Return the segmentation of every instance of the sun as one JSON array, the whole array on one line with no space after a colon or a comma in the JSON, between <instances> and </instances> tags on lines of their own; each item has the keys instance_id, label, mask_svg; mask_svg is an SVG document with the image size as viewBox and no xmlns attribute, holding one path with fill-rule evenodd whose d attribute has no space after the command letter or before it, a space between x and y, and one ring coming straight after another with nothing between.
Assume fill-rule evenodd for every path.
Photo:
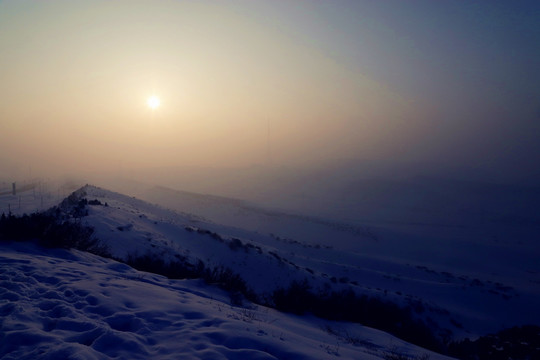
<instances>
[{"instance_id":1,"label":"sun","mask_svg":"<svg viewBox=\"0 0 540 360\"><path fill-rule=\"evenodd\" d=\"M155 95L151 95L147 100L147 105L153 110L157 109L160 105L160 98Z\"/></svg>"}]
</instances>

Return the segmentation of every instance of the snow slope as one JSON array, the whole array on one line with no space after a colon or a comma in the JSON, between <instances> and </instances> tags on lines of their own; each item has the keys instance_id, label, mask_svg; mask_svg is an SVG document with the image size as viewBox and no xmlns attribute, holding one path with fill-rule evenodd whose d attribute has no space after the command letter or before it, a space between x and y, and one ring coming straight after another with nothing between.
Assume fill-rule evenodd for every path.
<instances>
[{"instance_id":1,"label":"snow slope","mask_svg":"<svg viewBox=\"0 0 540 360\"><path fill-rule=\"evenodd\" d=\"M292 215L250 207L245 204L219 198L161 190L155 194L155 202L171 207L178 203L175 211L128 196L88 185L85 189L88 215L76 220L95 228L95 235L109 246L113 255L121 259L148 254L155 258L170 260L182 259L195 265L200 260L210 267L226 266L241 276L259 295L267 295L278 287L286 287L294 280L307 279L314 289L344 289L413 307L416 317L431 325L440 337L447 339L473 338L513 326L540 323L540 316L536 309L540 299L540 265L537 260L540 255L534 238L527 237L527 228L521 235L514 225L494 239L486 236L482 229L461 229L449 227L430 228L428 232L398 228L352 225L305 216ZM231 227L205 219L201 214L214 220L229 217ZM187 197L192 207L180 202ZM226 304L231 301L224 295Z\"/></svg>"},{"instance_id":2,"label":"snow slope","mask_svg":"<svg viewBox=\"0 0 540 360\"><path fill-rule=\"evenodd\" d=\"M358 325L324 321L315 318L286 315L261 306L231 307L224 293L199 281L170 280L158 275L137 271L124 264L74 250L46 250L31 244L1 243L0 251L0 358L6 359L174 359L382 359L393 351L417 357L426 356L433 360L449 359L406 343L385 333Z\"/></svg>"},{"instance_id":3,"label":"snow slope","mask_svg":"<svg viewBox=\"0 0 540 360\"><path fill-rule=\"evenodd\" d=\"M203 198L215 212L203 214L221 218L216 212L226 212L234 227L217 224L195 215L174 212L127 196L94 187L86 187L88 200L96 199L110 206L89 206L89 215L82 220L95 228L97 237L106 241L115 255L125 258L130 254L152 253L164 257L182 256L195 264L199 259L211 266L225 265L242 276L257 293L268 293L280 286L286 286L293 280L308 279L315 288L351 289L360 294L365 294L416 308L418 317L438 328L438 335L447 338L475 337L517 325L540 323L540 316L535 309L540 300L540 265L537 260L540 254L534 239L516 233L500 231L500 241L487 238L480 228L468 230L446 227L431 229L427 233L380 227L361 227L274 212L263 212L221 199ZM174 192L169 191L154 199L172 207L178 199ZM243 246L233 247L233 239L239 240ZM512 233L520 239L521 245L517 245ZM196 200L192 195L191 202L196 205Z\"/></svg>"}]
</instances>

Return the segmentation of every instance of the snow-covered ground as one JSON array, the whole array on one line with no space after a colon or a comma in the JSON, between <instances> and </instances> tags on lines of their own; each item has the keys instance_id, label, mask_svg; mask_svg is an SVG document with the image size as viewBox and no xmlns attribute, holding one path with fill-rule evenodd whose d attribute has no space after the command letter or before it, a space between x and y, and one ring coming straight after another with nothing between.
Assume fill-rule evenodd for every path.
<instances>
[{"instance_id":1,"label":"snow-covered ground","mask_svg":"<svg viewBox=\"0 0 540 360\"><path fill-rule=\"evenodd\" d=\"M441 338L450 339L473 338L516 325L540 324L540 316L536 310L540 299L540 251L530 227L498 224L496 230L483 227L464 228L448 226L432 227L365 225L271 211L240 201L160 189L137 189L138 195L161 205L154 205L136 198L92 186L84 187L88 213L79 221L94 228L96 237L102 240L116 257L122 259L149 254L153 257L168 260L183 259L195 265L199 260L209 267L224 266L239 274L258 295L266 296L279 287L286 287L294 280L308 280L313 289L352 290L358 294L367 295L414 308L416 317L431 326ZM382 341L358 335L359 341L351 341L351 335L366 329L358 325L334 324L327 329L325 321L279 314L288 329L306 322L314 329L326 328L326 340L295 350L309 358L333 358L338 352L341 357L360 358L381 357L399 343L387 334ZM181 284L192 297L200 293L222 305L208 306L227 318L257 325L278 326L266 315L279 313L259 306L255 309L248 301L244 301L246 308L231 308L229 296L194 281L170 281L156 275L137 275L122 278L126 286L124 293L136 295L142 279L154 279L153 285ZM104 264L113 262L73 251L70 255ZM27 195L27 209L36 208L40 198ZM138 344L151 355L158 354L151 343ZM116 305L114 313L134 313L126 306ZM259 348L263 343L245 340L245 348ZM111 272L128 271L127 266L115 264L120 270L101 265ZM200 353L193 353L185 357L220 358ZM35 250L24 249L29 258L38 258ZM16 253L4 246L5 260ZM64 263L67 252L54 253ZM303 337L312 332L302 330L294 333ZM270 353L277 358L290 358L282 353ZM91 280L87 285L93 289L101 289ZM13 200L6 196L0 199L0 207L7 205L2 200ZM276 344L284 345L278 334ZM6 284L6 289L24 298L19 292L8 289ZM115 314L103 315L101 321ZM212 314L209 309L200 313ZM314 355L315 349L323 355ZM234 338L243 338L235 333Z\"/></svg>"},{"instance_id":2,"label":"snow-covered ground","mask_svg":"<svg viewBox=\"0 0 540 360\"><path fill-rule=\"evenodd\" d=\"M0 359L106 359L110 358L135 359L383 359L393 352L417 357L426 356L433 360L448 358L411 345L380 331L354 324L325 321L311 317L302 317L284 314L271 309L249 304L244 307L232 307L228 302L228 296L218 289L195 280L170 280L161 276L137 271L124 264L75 250L46 250L31 244L2 243L0 247Z\"/></svg>"},{"instance_id":3,"label":"snow-covered ground","mask_svg":"<svg viewBox=\"0 0 540 360\"><path fill-rule=\"evenodd\" d=\"M499 238L486 237L484 229L432 228L426 234L416 229L354 226L310 217L295 216L246 207L244 203L231 202L221 198L203 197L203 201L197 201L191 196L194 211L216 220L226 217L234 227L222 225L191 214L180 213L127 196L89 186L87 198L107 202L110 207L90 206L90 214L82 220L94 227L99 238L105 240L114 253L122 257L149 252L165 257L179 254L195 261L199 259L210 265L225 265L241 275L257 293L270 292L278 286L286 286L293 280L308 279L314 287L340 289L349 288L358 293L393 301L403 305L422 304L418 317L439 327L439 335L456 339L483 335L516 325L540 323L540 317L535 309L540 300L540 277L539 248L534 239L519 233L519 228L511 227L506 232L500 229ZM155 201L171 207L180 200L174 192L164 191L160 197L154 194ZM238 239L246 246L234 249L230 246L232 239ZM210 235L186 229L204 230L217 235L217 239Z\"/></svg>"}]
</instances>

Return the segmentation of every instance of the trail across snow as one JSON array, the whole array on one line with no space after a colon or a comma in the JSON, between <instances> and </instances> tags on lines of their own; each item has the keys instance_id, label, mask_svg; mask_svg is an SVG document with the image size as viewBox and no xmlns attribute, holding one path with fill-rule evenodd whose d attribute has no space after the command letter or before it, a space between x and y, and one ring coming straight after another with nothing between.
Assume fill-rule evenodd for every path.
<instances>
[{"instance_id":1,"label":"trail across snow","mask_svg":"<svg viewBox=\"0 0 540 360\"><path fill-rule=\"evenodd\" d=\"M385 333L353 324L328 322L309 317L292 316L259 306L233 307L228 304L228 296L219 290L195 280L170 280L161 276L137 271L126 265L79 251L45 250L30 244L0 244L0 358L5 359L180 359L381 359L391 349L414 355L429 353L432 360L445 358L401 341ZM353 343L339 333L355 339Z\"/></svg>"}]
</instances>

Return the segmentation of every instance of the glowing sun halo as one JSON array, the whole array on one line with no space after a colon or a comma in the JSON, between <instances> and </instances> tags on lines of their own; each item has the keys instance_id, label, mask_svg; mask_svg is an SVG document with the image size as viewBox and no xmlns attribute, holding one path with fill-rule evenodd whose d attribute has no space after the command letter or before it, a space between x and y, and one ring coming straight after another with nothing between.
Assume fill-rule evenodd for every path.
<instances>
[{"instance_id":1,"label":"glowing sun halo","mask_svg":"<svg viewBox=\"0 0 540 360\"><path fill-rule=\"evenodd\" d=\"M160 100L158 96L152 95L147 100L147 105L153 110L159 107L160 105Z\"/></svg>"}]
</instances>

